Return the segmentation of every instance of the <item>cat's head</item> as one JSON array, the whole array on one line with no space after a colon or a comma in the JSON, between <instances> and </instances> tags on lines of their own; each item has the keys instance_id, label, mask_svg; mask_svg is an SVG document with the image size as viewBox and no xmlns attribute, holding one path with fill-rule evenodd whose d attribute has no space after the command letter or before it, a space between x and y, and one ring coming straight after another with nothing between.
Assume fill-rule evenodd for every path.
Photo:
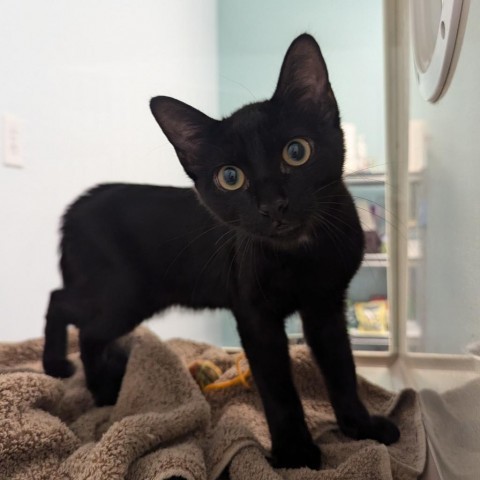
<instances>
[{"instance_id":1,"label":"cat's head","mask_svg":"<svg viewBox=\"0 0 480 480\"><path fill-rule=\"evenodd\" d=\"M201 201L221 220L250 234L279 242L303 241L307 239L322 209L322 195L340 182L343 170L344 146L337 105L328 77L327 69L319 47L313 37L305 34L295 39L286 53L275 92L271 99L245 106L221 121L215 120L186 104L169 97L160 96L151 100L151 110L161 128L172 144L186 172L193 180Z\"/></svg>"}]
</instances>

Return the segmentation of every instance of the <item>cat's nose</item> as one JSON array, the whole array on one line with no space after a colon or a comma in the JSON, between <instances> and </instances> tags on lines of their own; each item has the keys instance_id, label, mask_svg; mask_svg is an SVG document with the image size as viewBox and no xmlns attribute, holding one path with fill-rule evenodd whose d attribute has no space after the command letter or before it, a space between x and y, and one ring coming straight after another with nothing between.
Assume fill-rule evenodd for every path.
<instances>
[{"instance_id":1,"label":"cat's nose","mask_svg":"<svg viewBox=\"0 0 480 480\"><path fill-rule=\"evenodd\" d=\"M287 210L288 208L288 199L284 197L280 197L272 201L267 203L263 203L259 205L259 213L264 216L270 217L271 219L276 220L280 219Z\"/></svg>"}]
</instances>

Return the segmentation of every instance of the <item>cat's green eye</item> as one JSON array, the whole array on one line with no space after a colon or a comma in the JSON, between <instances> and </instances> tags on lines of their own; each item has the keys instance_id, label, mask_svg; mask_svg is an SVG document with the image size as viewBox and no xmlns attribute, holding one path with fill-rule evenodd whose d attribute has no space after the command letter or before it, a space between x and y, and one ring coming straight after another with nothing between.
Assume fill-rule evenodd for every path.
<instances>
[{"instance_id":1,"label":"cat's green eye","mask_svg":"<svg viewBox=\"0 0 480 480\"><path fill-rule=\"evenodd\" d=\"M295 138L286 144L283 150L282 155L284 160L288 165L293 166L300 166L306 163L310 159L311 153L311 148L309 142L302 138Z\"/></svg>"},{"instance_id":2,"label":"cat's green eye","mask_svg":"<svg viewBox=\"0 0 480 480\"><path fill-rule=\"evenodd\" d=\"M228 165L220 168L217 173L215 178L217 186L225 190L232 191L237 190L241 188L245 185L245 176L242 170L237 167Z\"/></svg>"}]
</instances>

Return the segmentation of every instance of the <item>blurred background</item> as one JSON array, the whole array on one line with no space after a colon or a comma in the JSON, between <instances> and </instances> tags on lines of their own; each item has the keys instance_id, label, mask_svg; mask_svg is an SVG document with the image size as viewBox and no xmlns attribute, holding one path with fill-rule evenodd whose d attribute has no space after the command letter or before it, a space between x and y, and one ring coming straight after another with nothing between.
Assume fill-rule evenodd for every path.
<instances>
[{"instance_id":1,"label":"blurred background","mask_svg":"<svg viewBox=\"0 0 480 480\"><path fill-rule=\"evenodd\" d=\"M214 117L226 116L246 103L267 98L273 93L283 57L293 38L306 31L314 35L321 45L329 67L331 78L355 147L357 131L364 157L381 172L385 170L385 122L382 1L371 1L362 6L354 0L339 2L310 0L296 3L284 1L245 2L204 0L160 1L90 1L56 0L49 2L0 0L0 39L1 76L0 105L4 143L14 136L20 165L5 165L5 153L0 168L0 272L1 340L17 340L41 335L49 291L61 284L57 266L58 225L63 209L82 191L97 183L115 181L138 182L183 186L190 185L171 147L157 126L148 108L149 99L158 94L175 96ZM163 336L181 336L232 345L238 344L234 323L227 312L190 313L174 310L149 324ZM379 293L386 293L386 274L379 270L366 276L371 283L377 276ZM383 198L383 184L375 194Z\"/></svg>"},{"instance_id":2,"label":"blurred background","mask_svg":"<svg viewBox=\"0 0 480 480\"><path fill-rule=\"evenodd\" d=\"M479 305L480 237L477 202L480 175L479 110L477 95L479 82L480 2L464 2L458 45L445 94L436 104L426 101L419 91L412 53L408 53L408 98L404 105L404 116L409 125L408 174L405 201L408 215L401 219L389 206L389 196L401 195L392 186L386 138L389 115L398 114L387 109L387 60L392 56L385 19L394 1L274 0L212 0L74 1L0 0L0 316L0 340L9 341L41 336L49 292L60 285L57 250L59 220L66 206L84 190L98 183L120 181L182 186L191 185L174 153L149 112L148 99L158 94L174 96L219 119L247 103L266 98L273 93L283 57L293 37L306 31L314 35L321 46L340 107L346 139L346 181L356 200L369 245L363 264L349 291L348 321L354 347L360 350L391 351L397 342L392 342L392 332L396 330L389 300L400 293L391 286L391 235L405 240L407 247L405 310L404 320L407 349L412 352L463 353L480 338ZM193 313L175 309L150 322L150 326L164 337L181 336L230 346L239 345L234 323L228 311ZM438 0L430 13L435 37L442 1ZM298 319L292 318L288 326L292 338L301 338Z\"/></svg>"}]
</instances>

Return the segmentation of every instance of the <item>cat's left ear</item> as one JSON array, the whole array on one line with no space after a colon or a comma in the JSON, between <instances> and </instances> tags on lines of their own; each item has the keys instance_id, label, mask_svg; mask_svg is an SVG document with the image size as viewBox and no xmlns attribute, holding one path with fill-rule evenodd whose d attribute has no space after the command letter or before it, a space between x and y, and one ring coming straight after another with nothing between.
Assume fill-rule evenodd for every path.
<instances>
[{"instance_id":1,"label":"cat's left ear","mask_svg":"<svg viewBox=\"0 0 480 480\"><path fill-rule=\"evenodd\" d=\"M164 96L159 96L151 99L150 104L150 108L157 122L175 149L179 159L186 172L195 181L196 173L202 166L200 156L200 152L208 137L212 126L219 122L204 114L198 110L180 101L170 97Z\"/></svg>"},{"instance_id":2,"label":"cat's left ear","mask_svg":"<svg viewBox=\"0 0 480 480\"><path fill-rule=\"evenodd\" d=\"M286 54L283 62L277 86L274 94L272 98L285 101L289 101L296 104L308 103L309 104L318 104L327 99L334 99L333 93L330 87L327 68L318 44L312 36L307 34L302 34L293 41Z\"/></svg>"}]
</instances>

